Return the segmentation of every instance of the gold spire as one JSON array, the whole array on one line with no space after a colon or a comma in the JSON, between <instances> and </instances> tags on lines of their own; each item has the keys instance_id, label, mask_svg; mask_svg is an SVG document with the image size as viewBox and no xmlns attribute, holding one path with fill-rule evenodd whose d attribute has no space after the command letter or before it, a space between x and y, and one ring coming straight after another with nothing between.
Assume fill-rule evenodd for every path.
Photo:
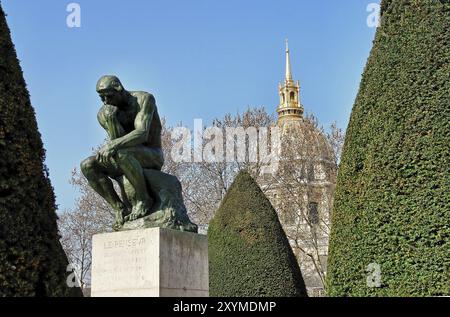
<instances>
[{"instance_id":1,"label":"gold spire","mask_svg":"<svg viewBox=\"0 0 450 317\"><path fill-rule=\"evenodd\" d=\"M288 39L285 40L286 44L286 71L285 78L286 82L290 82L292 81L292 77L290 61L290 56L289 52Z\"/></svg>"},{"instance_id":2,"label":"gold spire","mask_svg":"<svg viewBox=\"0 0 450 317\"><path fill-rule=\"evenodd\" d=\"M303 112L304 112L303 107L300 102L300 86L298 81L294 83L292 76L290 58L290 52L288 44L288 40L286 38L286 67L285 80L284 84L279 84L280 103L277 109L278 115L278 123L283 124L288 121L295 121L302 120Z\"/></svg>"}]
</instances>

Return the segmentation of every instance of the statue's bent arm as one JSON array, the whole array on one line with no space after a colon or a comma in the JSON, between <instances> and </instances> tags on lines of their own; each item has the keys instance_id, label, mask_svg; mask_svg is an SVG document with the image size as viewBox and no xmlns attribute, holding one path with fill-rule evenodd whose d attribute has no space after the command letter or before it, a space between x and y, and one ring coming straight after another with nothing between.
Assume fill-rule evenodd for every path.
<instances>
[{"instance_id":1,"label":"statue's bent arm","mask_svg":"<svg viewBox=\"0 0 450 317\"><path fill-rule=\"evenodd\" d=\"M117 150L142 144L147 141L150 130L152 120L155 109L155 101L153 95L147 94L142 97L138 101L140 105L140 110L136 116L134 123L135 129L131 132L112 141L116 149Z\"/></svg>"}]
</instances>

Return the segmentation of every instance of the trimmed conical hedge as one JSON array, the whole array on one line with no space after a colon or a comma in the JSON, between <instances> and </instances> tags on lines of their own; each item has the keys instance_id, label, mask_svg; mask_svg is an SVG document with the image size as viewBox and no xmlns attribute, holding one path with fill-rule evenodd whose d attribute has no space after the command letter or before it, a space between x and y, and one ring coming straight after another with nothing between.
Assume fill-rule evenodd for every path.
<instances>
[{"instance_id":1,"label":"trimmed conical hedge","mask_svg":"<svg viewBox=\"0 0 450 317\"><path fill-rule=\"evenodd\" d=\"M449 295L449 231L450 189L449 184L450 146L450 99L449 95L450 49L450 9L448 0L382 0L382 18L362 80L347 132L338 178L333 211L328 270L328 293L332 296L408 296ZM380 269L380 279L376 278L378 264Z\"/></svg>"},{"instance_id":2,"label":"trimmed conical hedge","mask_svg":"<svg viewBox=\"0 0 450 317\"><path fill-rule=\"evenodd\" d=\"M68 261L60 244L56 221L57 220L54 194L44 164L44 152L34 113L12 41L3 10L0 5L0 296L58 296L81 295L80 290L66 287L67 267Z\"/></svg>"},{"instance_id":3,"label":"trimmed conical hedge","mask_svg":"<svg viewBox=\"0 0 450 317\"><path fill-rule=\"evenodd\" d=\"M306 291L303 279L297 262L274 209L269 201L251 176L246 172L240 172L224 198L208 229L210 271L210 296L243 297L253 296L258 297L281 297L306 296Z\"/></svg>"}]
</instances>

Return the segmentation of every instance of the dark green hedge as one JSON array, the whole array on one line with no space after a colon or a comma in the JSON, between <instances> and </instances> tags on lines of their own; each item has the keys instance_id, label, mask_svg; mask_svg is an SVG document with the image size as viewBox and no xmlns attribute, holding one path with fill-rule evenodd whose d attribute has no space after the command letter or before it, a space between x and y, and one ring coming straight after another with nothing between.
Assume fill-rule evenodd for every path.
<instances>
[{"instance_id":1,"label":"dark green hedge","mask_svg":"<svg viewBox=\"0 0 450 317\"><path fill-rule=\"evenodd\" d=\"M44 152L34 113L12 41L3 10L0 5L0 296L56 296L81 295L79 289L70 289L66 287L66 274L67 259L60 244L57 230L54 194L44 164Z\"/></svg>"},{"instance_id":2,"label":"dark green hedge","mask_svg":"<svg viewBox=\"0 0 450 317\"><path fill-rule=\"evenodd\" d=\"M296 260L276 213L271 204L250 175L246 172L240 172L230 188L211 222L208 230L210 270L210 296L265 297L281 297L306 296L306 291L302 276Z\"/></svg>"},{"instance_id":3,"label":"dark green hedge","mask_svg":"<svg viewBox=\"0 0 450 317\"><path fill-rule=\"evenodd\" d=\"M338 178L333 211L327 284L330 296L406 296L449 295L449 278L450 258L449 253L450 169L450 79L450 27L449 0L383 0L382 5L382 18L353 109L346 137ZM370 262L381 266L381 288L367 288L366 279L369 273L365 271Z\"/></svg>"}]
</instances>

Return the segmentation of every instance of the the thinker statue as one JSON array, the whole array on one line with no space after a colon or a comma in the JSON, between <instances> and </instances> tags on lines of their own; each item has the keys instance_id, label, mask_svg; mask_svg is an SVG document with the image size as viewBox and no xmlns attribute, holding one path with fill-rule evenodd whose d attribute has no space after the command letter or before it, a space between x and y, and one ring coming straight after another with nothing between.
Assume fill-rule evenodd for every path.
<instances>
[{"instance_id":1,"label":"the thinker statue","mask_svg":"<svg viewBox=\"0 0 450 317\"><path fill-rule=\"evenodd\" d=\"M100 124L108 133L109 141L98 152L96 156L89 157L81 163L81 170L92 188L107 201L116 212L114 230L127 230L151 227L162 227L186 231L197 232L197 226L190 222L183 202L180 183L176 177L160 171L164 162L163 152L161 148L161 123L158 113L155 100L152 94L140 91L134 92L125 90L119 79L115 76L104 76L99 79L96 89L103 103L97 117ZM117 181L120 189L120 197L114 188L112 180Z\"/></svg>"}]
</instances>

